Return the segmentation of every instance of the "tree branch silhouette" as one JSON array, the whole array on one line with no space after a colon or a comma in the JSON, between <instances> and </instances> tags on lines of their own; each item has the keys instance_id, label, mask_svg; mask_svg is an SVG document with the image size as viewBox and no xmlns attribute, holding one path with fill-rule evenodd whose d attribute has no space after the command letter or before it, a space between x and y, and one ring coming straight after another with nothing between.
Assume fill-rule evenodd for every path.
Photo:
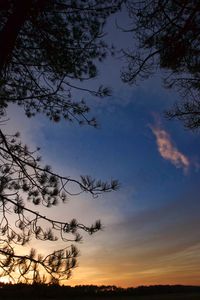
<instances>
[{"instance_id":1,"label":"tree branch silhouette","mask_svg":"<svg viewBox=\"0 0 200 300\"><path fill-rule=\"evenodd\" d=\"M86 92L93 96L104 97L110 95L110 89L101 86L95 91L82 86L82 82L96 77L97 73L96 63L105 59L109 52L113 52L113 48L107 45L103 40L103 30L108 16L119 10L123 1L119 0L105 1L91 0L87 1L81 0L70 1L62 0L29 0L25 2L14 0L0 1L0 125L4 124L8 105L12 103L21 106L28 117L32 117L39 113L43 114L51 120L57 122L63 119L93 126L97 126L95 118L89 116L90 109L84 99L76 100L76 92ZM69 197L87 193L93 197L98 197L99 194L116 190L119 185L117 181L104 182L100 180L96 180L87 175L83 175L78 179L60 175L51 170L51 166L41 164L41 158L38 154L39 149L33 150L21 142L19 134L9 135L4 132L1 125L0 134L0 265L1 271L0 276L5 276L22 281L39 282L41 279L40 270L50 275L50 281L56 281L69 278L71 271L77 264L78 251L74 245L66 246L45 256L36 253L33 249L26 255L21 255L18 251L18 246L26 246L33 239L53 242L59 240L65 243L81 242L82 237L80 232L94 233L102 228L100 220L89 226L85 225L73 218L69 220L57 220L43 214L40 209L42 206L49 208L66 201Z\"/></svg>"}]
</instances>

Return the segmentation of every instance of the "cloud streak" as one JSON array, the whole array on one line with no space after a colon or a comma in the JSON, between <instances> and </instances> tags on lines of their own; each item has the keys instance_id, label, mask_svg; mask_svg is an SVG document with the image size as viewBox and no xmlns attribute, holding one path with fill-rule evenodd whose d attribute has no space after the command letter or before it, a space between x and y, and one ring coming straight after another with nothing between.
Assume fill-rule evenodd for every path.
<instances>
[{"instance_id":1,"label":"cloud streak","mask_svg":"<svg viewBox=\"0 0 200 300\"><path fill-rule=\"evenodd\" d=\"M200 237L198 229L200 225L200 205L198 197L197 188L193 191L185 191L178 198L174 199L162 206L149 210L149 208L139 211L133 212L128 218L120 219L118 223L109 224L104 232L99 232L95 237L95 241L89 237L87 238L82 246L82 255L80 259L80 266L77 270L75 276L71 279L70 284L74 285L79 284L113 284L126 287L144 284L176 284L180 283L187 284L199 284L199 276L198 276L200 260Z\"/></svg>"},{"instance_id":2,"label":"cloud streak","mask_svg":"<svg viewBox=\"0 0 200 300\"><path fill-rule=\"evenodd\" d=\"M165 130L161 128L157 125L158 126L150 126L151 129L156 138L156 141L160 155L166 160L170 161L176 168L182 168L185 172L189 169L190 163L189 158L178 150L174 144L169 134Z\"/></svg>"}]
</instances>

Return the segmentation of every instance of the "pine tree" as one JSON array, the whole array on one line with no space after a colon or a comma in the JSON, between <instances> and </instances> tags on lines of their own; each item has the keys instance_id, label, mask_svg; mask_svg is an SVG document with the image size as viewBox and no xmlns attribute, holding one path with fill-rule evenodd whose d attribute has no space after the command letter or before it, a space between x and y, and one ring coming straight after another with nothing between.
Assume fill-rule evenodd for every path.
<instances>
[{"instance_id":1,"label":"pine tree","mask_svg":"<svg viewBox=\"0 0 200 300\"><path fill-rule=\"evenodd\" d=\"M128 31L133 32L133 36L135 43L135 47L130 51L123 51L127 61L127 66L122 72L122 81L132 84L141 79L146 79L159 69L163 70L164 84L166 88L175 88L180 94L181 98L167 114L169 118L177 118L183 121L185 126L190 129L198 129L200 125L200 61L199 57L200 51L199 43L200 35L200 3L197 1L188 1L190 0L178 1L169 0L161 1L157 0L131 1L127 0L127 7L132 23L131 27Z\"/></svg>"},{"instance_id":2,"label":"pine tree","mask_svg":"<svg viewBox=\"0 0 200 300\"><path fill-rule=\"evenodd\" d=\"M102 97L109 94L109 89L101 87L96 92L77 86L76 81L80 82L94 78L97 74L96 62L103 60L112 49L108 47L102 39L105 22L109 15L120 9L121 1L77 0L28 0L24 1L10 0L1 0L0 5L0 106L1 124L5 118L7 108L11 102L20 105L28 117L32 117L38 113L44 113L49 119L57 122L62 118L71 121L75 120L96 127L96 120L88 117L89 108L83 100L77 101L73 100L73 88ZM94 179L89 176L82 176L78 179L73 179L69 176L64 177L52 171L51 167L43 165L38 154L39 149L33 151L26 145L22 143L18 133L11 136L0 130L0 207L1 211L0 228L0 257L1 276L9 276L14 279L18 274L18 281L24 281L41 282L40 270L44 270L49 276L50 282L70 277L71 269L75 267L78 251L74 245L69 246L69 242L77 242L81 240L81 230L92 234L101 229L101 223L97 220L92 226L88 227L74 219L70 221L54 220L27 206L27 200L36 206L43 205L49 208L55 206L60 202L64 203L69 193L68 186L73 184L74 193L88 193L95 197L100 193L118 189L118 183L115 179L109 183ZM63 248L44 257L33 249L26 255L22 255L15 251L16 245L25 245L33 238L44 241L54 241L61 239L66 244Z\"/></svg>"}]
</instances>

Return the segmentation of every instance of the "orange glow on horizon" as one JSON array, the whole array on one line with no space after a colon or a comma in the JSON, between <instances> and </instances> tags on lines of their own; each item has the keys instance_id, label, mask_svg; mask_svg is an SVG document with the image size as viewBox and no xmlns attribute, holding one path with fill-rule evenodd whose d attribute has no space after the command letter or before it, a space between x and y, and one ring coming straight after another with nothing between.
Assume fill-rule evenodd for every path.
<instances>
[{"instance_id":1,"label":"orange glow on horizon","mask_svg":"<svg viewBox=\"0 0 200 300\"><path fill-rule=\"evenodd\" d=\"M83 268L79 274L78 269L75 275L74 273L71 278L62 284L73 286L80 285L98 285L96 286L105 285L112 285L124 288L131 287L155 285L189 285L200 286L200 280L197 273L192 273L190 274L178 272L170 273L160 272L156 273L152 272L143 272L132 274L116 274L112 277L109 273L108 276L103 277L90 273L84 272Z\"/></svg>"}]
</instances>

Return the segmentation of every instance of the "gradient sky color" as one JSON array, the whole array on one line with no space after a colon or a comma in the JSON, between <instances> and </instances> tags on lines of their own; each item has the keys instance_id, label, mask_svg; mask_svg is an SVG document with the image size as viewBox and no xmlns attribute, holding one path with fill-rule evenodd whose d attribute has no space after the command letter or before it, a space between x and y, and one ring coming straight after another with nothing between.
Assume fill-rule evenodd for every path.
<instances>
[{"instance_id":1,"label":"gradient sky color","mask_svg":"<svg viewBox=\"0 0 200 300\"><path fill-rule=\"evenodd\" d=\"M54 170L64 175L75 177L88 174L97 178L105 179L118 178L121 186L119 191L103 195L94 200L88 195L70 199L66 205L53 208L52 215L64 219L76 217L80 222L84 222L88 225L97 219L101 219L105 229L92 236L84 235L84 241L79 246L81 254L79 261L79 267L73 271L73 276L66 284L112 284L124 287L151 284L194 284L200 285L200 208L199 191L200 169L200 140L198 134L184 129L182 123L165 120L163 113L178 97L175 92L164 89L161 83L162 74L158 74L149 80L141 82L137 87L128 87L119 80L121 63L118 57L107 60L100 68L100 74L98 80L90 82L90 86L94 87L99 83L103 83L112 87L114 93L110 98L103 100L94 99L85 95L100 125L98 129L90 128L62 122L58 124L52 123L41 116L37 116L33 119L27 119L20 110L14 106L9 107L9 114L8 131L21 131L23 140L33 147L40 146L44 162L52 165ZM55 244L39 242L37 247L42 251L53 250ZM128 38L121 35L118 39L118 47L121 42L128 42ZM116 33L112 31L112 38L115 39Z\"/></svg>"}]
</instances>

